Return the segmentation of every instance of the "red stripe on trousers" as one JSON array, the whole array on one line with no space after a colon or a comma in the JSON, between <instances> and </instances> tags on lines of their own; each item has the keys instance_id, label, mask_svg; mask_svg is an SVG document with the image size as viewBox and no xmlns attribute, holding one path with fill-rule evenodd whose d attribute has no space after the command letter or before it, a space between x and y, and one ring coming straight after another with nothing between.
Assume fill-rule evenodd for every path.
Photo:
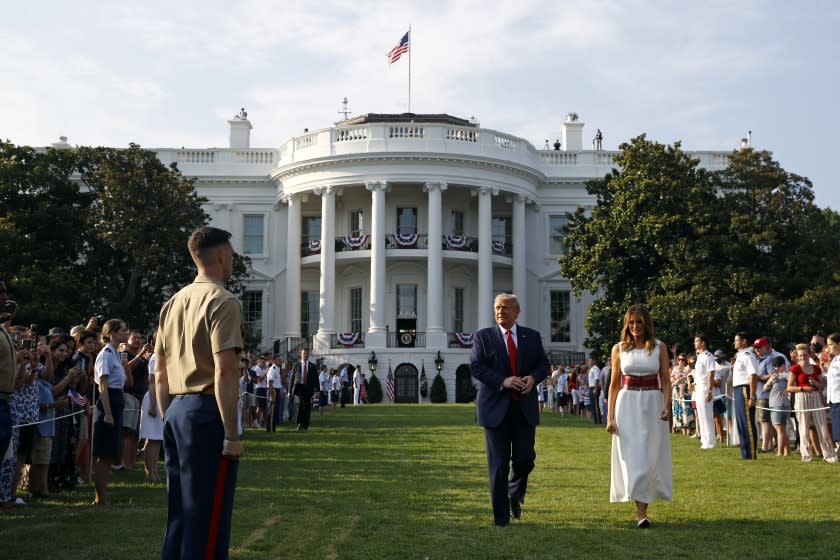
<instances>
[{"instance_id":1,"label":"red stripe on trousers","mask_svg":"<svg viewBox=\"0 0 840 560\"><path fill-rule=\"evenodd\" d=\"M215 488L210 524L208 534L208 539L205 556L205 560L212 560L215 556L215 551L222 508L224 495L225 483L228 467L228 459L223 456L220 461Z\"/></svg>"}]
</instances>

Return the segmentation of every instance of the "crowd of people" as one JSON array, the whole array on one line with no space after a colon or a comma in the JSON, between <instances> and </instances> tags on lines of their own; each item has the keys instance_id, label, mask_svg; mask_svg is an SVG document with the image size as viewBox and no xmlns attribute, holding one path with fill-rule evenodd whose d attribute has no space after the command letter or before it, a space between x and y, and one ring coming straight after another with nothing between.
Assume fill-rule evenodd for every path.
<instances>
[{"instance_id":1,"label":"crowd of people","mask_svg":"<svg viewBox=\"0 0 840 560\"><path fill-rule=\"evenodd\" d=\"M267 431L276 431L276 427L291 421L302 432L305 428L300 408L314 408L322 417L328 408L345 408L347 404L359 405L368 404L368 381L360 365L345 364L330 368L323 359L313 363L311 381L301 364L309 361L309 351L303 348L300 362L289 361L280 356L244 352L241 359L239 392L241 396L239 403L239 418L240 434L245 427L263 428Z\"/></svg>"},{"instance_id":2,"label":"crowd of people","mask_svg":"<svg viewBox=\"0 0 840 560\"><path fill-rule=\"evenodd\" d=\"M670 421L671 433L701 440L701 449L709 449L721 445L741 445L734 410L733 363L739 354L755 370L756 382L754 391L757 453L772 453L785 457L797 452L805 462L820 457L835 463L840 442L840 357L840 347L834 336L817 333L809 343L791 344L786 354L774 349L768 337L759 337L732 351L721 349L709 352L705 335L696 336L693 351L683 352L676 344L668 347L672 411ZM607 424L607 389L610 383L612 365L609 360L601 366L593 356L585 364L565 366L553 365L551 375L537 387L540 411L590 418L596 424ZM745 333L738 339L749 340Z\"/></svg>"},{"instance_id":3,"label":"crowd of people","mask_svg":"<svg viewBox=\"0 0 840 560\"><path fill-rule=\"evenodd\" d=\"M134 469L140 457L146 479L153 484L162 480L158 463L162 458L163 424L154 389L155 360L152 337L130 328L122 320L91 317L87 324L68 328L54 327L41 334L37 325L13 325L16 304L7 298L5 285L0 281L0 322L13 369L10 388L0 388L0 402L8 407L11 430L0 455L0 509L50 497L54 493L86 484L94 484L94 504L108 505L107 487L112 473ZM323 415L328 408L367 404L368 381L360 365L344 364L332 369L322 360L312 364L311 382L295 362L285 361L278 356L242 353L239 386L239 432L250 426L273 431L280 425L295 419L299 430L308 429L308 416L304 422L300 415L304 402ZM308 350L301 351L302 361L308 359ZM308 393L300 389L309 386Z\"/></svg>"}]
</instances>

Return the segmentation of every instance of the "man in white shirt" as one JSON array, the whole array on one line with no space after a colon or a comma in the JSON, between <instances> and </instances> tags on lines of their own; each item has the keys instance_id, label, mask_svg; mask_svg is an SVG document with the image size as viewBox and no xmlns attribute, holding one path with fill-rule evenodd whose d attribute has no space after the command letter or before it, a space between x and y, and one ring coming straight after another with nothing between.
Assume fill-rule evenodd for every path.
<instances>
[{"instance_id":1,"label":"man in white shirt","mask_svg":"<svg viewBox=\"0 0 840 560\"><path fill-rule=\"evenodd\" d=\"M259 426L265 426L267 422L266 407L268 400L268 383L266 378L269 367L266 360L266 356L260 355L257 364L251 368L254 373L254 385L256 398L257 414L257 421Z\"/></svg>"},{"instance_id":2,"label":"man in white shirt","mask_svg":"<svg viewBox=\"0 0 840 560\"><path fill-rule=\"evenodd\" d=\"M324 414L324 409L328 407L330 396L330 388L331 384L329 371L325 363L322 363L321 366L318 379L319 383L319 413L322 418Z\"/></svg>"},{"instance_id":3,"label":"man in white shirt","mask_svg":"<svg viewBox=\"0 0 840 560\"><path fill-rule=\"evenodd\" d=\"M594 356L590 355L589 359L588 382L589 388L588 393L592 418L594 424L601 424L601 419L600 397L601 395L601 380L600 378L601 370L598 366Z\"/></svg>"},{"instance_id":4,"label":"man in white shirt","mask_svg":"<svg viewBox=\"0 0 840 560\"><path fill-rule=\"evenodd\" d=\"M357 365L353 375L353 381L354 393L353 397L354 401L354 405L360 405L360 390L362 374L361 367L360 365Z\"/></svg>"},{"instance_id":5,"label":"man in white shirt","mask_svg":"<svg viewBox=\"0 0 840 560\"><path fill-rule=\"evenodd\" d=\"M828 334L826 348L831 358L826 375L827 381L826 394L830 409L829 414L832 426L832 438L834 442L840 441L840 332Z\"/></svg>"},{"instance_id":6,"label":"man in white shirt","mask_svg":"<svg viewBox=\"0 0 840 560\"><path fill-rule=\"evenodd\" d=\"M758 363L747 336L745 332L739 332L734 336L733 345L737 352L734 364L732 368L733 388L734 414L738 429L742 459L747 460L757 460L757 447L755 415Z\"/></svg>"},{"instance_id":7,"label":"man in white shirt","mask_svg":"<svg viewBox=\"0 0 840 560\"><path fill-rule=\"evenodd\" d=\"M697 420L697 426L700 433L701 449L711 449L715 447L716 441L716 436L713 418L713 407L712 403L715 363L713 356L707 349L707 338L702 334L697 334L694 339L694 344L696 355L694 374L695 397Z\"/></svg>"},{"instance_id":8,"label":"man in white shirt","mask_svg":"<svg viewBox=\"0 0 840 560\"><path fill-rule=\"evenodd\" d=\"M282 412L284 401L281 397L282 384L281 369L278 365L279 359L268 360L269 366L266 373L267 392L269 405L267 410L266 427L266 431L272 432L276 431L276 425L282 423Z\"/></svg>"}]
</instances>

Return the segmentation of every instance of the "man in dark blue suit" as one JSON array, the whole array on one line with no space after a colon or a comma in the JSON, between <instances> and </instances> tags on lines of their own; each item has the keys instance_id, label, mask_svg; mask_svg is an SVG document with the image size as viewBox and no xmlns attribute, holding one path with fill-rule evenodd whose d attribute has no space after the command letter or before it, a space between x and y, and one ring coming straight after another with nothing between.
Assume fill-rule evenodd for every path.
<instances>
[{"instance_id":1,"label":"man in dark blue suit","mask_svg":"<svg viewBox=\"0 0 840 560\"><path fill-rule=\"evenodd\" d=\"M490 492L495 525L502 527L509 525L511 516L519 520L527 486L528 475L533 469L536 455L534 448L536 426L539 422L538 400L534 387L546 377L550 370L549 362L544 350L539 332L516 324L520 309L517 297L511 294L499 294L494 301L494 314L497 326L478 330L474 336L471 357L471 373L480 382L477 398L477 422L484 427L488 463Z\"/></svg>"}]
</instances>

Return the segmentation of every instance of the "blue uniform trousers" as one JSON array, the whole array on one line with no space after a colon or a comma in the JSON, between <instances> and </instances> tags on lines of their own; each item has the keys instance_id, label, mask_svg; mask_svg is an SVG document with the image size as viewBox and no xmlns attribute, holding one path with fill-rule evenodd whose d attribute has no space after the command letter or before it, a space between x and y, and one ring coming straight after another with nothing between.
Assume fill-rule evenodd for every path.
<instances>
[{"instance_id":1,"label":"blue uniform trousers","mask_svg":"<svg viewBox=\"0 0 840 560\"><path fill-rule=\"evenodd\" d=\"M742 459L757 459L757 440L755 418L755 408L749 408L748 403L750 390L748 385L741 385L733 388L733 396L735 416L739 435Z\"/></svg>"},{"instance_id":2,"label":"blue uniform trousers","mask_svg":"<svg viewBox=\"0 0 840 560\"><path fill-rule=\"evenodd\" d=\"M227 559L229 545L234 493L239 461L223 458L224 431L215 396L202 394L176 395L166 412L164 430L164 443L168 498L168 520L161 556L163 560L210 559Z\"/></svg>"},{"instance_id":3,"label":"blue uniform trousers","mask_svg":"<svg viewBox=\"0 0 840 560\"><path fill-rule=\"evenodd\" d=\"M523 502L527 488L528 476L535 466L535 426L529 424L522 413L519 401L511 401L506 417L500 426L494 428L484 427L488 463L489 485L495 525L507 525L510 520L509 496Z\"/></svg>"}]
</instances>

